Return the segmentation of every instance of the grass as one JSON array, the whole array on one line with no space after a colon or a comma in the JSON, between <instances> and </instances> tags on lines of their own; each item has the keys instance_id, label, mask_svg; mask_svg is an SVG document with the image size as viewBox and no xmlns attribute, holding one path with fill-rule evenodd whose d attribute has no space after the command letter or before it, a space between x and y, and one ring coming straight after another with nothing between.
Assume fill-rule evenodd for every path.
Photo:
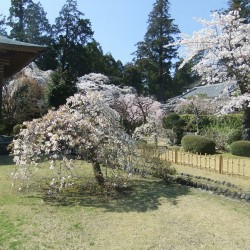
<instances>
[{"instance_id":1,"label":"grass","mask_svg":"<svg viewBox=\"0 0 250 250\"><path fill-rule=\"evenodd\" d=\"M39 187L39 182L47 176L48 171L40 171L32 185L30 192L20 193L13 190L10 175L14 168L10 158L6 157L0 159L0 249L112 249L221 249L248 249L250 244L250 205L239 201L230 200L226 198L176 185L168 185L157 179L135 177L131 181L132 191L114 198L104 195L98 195L93 191L83 188L80 193L65 193L61 195L61 199L51 199L46 201L44 194ZM84 163L82 166L85 172L86 178L82 184L92 183L92 172L89 164Z\"/></svg>"}]
</instances>

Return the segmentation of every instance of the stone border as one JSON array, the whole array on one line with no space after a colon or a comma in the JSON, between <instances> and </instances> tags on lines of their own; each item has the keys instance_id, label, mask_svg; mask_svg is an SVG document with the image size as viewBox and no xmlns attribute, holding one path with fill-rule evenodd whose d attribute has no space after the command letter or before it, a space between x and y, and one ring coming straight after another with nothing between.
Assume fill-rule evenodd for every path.
<instances>
[{"instance_id":1,"label":"stone border","mask_svg":"<svg viewBox=\"0 0 250 250\"><path fill-rule=\"evenodd\" d=\"M210 178L199 176L193 176L189 174L186 174L182 173L178 176L172 177L172 181L185 186L197 188L202 190L209 191L215 194L220 195L234 199L245 201L250 203L250 193L247 193L243 192L241 188L239 188L235 185L229 182L224 181L220 181L214 180Z\"/></svg>"}]
</instances>

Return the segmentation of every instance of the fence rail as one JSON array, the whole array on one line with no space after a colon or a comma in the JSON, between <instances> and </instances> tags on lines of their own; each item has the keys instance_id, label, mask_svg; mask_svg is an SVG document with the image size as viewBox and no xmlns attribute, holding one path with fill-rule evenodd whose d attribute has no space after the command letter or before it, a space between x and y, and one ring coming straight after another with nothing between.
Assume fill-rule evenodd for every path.
<instances>
[{"instance_id":1,"label":"fence rail","mask_svg":"<svg viewBox=\"0 0 250 250\"><path fill-rule=\"evenodd\" d=\"M227 157L220 155L207 155L195 154L178 150L172 150L168 149L163 152L158 153L155 151L154 155L158 157L162 160L169 161L175 164L177 164L195 168L228 175L240 176L250 178L250 161L244 159Z\"/></svg>"}]
</instances>

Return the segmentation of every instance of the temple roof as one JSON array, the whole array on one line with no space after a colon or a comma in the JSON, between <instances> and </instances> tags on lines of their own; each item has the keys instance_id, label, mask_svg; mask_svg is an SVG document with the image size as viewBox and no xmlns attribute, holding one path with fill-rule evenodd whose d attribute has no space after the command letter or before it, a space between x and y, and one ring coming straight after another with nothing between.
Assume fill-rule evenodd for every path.
<instances>
[{"instance_id":1,"label":"temple roof","mask_svg":"<svg viewBox=\"0 0 250 250\"><path fill-rule=\"evenodd\" d=\"M222 94L225 93L230 94L235 88L235 83L233 82L229 82L225 83L213 84L210 85L198 86L191 89L185 93L180 97L185 98L186 98L197 95L204 95L208 98L213 98L218 97Z\"/></svg>"},{"instance_id":2,"label":"temple roof","mask_svg":"<svg viewBox=\"0 0 250 250\"><path fill-rule=\"evenodd\" d=\"M41 46L39 45L22 42L4 37L0 35L0 74L4 79L8 78L12 76L39 56L41 52L43 52L46 48L45 46Z\"/></svg>"}]
</instances>

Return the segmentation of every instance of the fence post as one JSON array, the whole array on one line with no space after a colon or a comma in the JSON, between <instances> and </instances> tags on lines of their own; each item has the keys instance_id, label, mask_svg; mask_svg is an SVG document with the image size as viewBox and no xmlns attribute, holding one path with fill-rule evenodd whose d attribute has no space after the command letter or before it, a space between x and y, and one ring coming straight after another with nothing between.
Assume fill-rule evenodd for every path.
<instances>
[{"instance_id":1,"label":"fence post","mask_svg":"<svg viewBox=\"0 0 250 250\"><path fill-rule=\"evenodd\" d=\"M238 174L240 177L240 159L238 159Z\"/></svg>"},{"instance_id":2,"label":"fence post","mask_svg":"<svg viewBox=\"0 0 250 250\"><path fill-rule=\"evenodd\" d=\"M221 154L219 157L219 173L222 174L223 172L223 158Z\"/></svg>"},{"instance_id":3,"label":"fence post","mask_svg":"<svg viewBox=\"0 0 250 250\"><path fill-rule=\"evenodd\" d=\"M177 164L178 162L178 152L176 148L175 151L175 156L174 163Z\"/></svg>"},{"instance_id":4,"label":"fence post","mask_svg":"<svg viewBox=\"0 0 250 250\"><path fill-rule=\"evenodd\" d=\"M245 176L245 159L243 162L243 176Z\"/></svg>"}]
</instances>

